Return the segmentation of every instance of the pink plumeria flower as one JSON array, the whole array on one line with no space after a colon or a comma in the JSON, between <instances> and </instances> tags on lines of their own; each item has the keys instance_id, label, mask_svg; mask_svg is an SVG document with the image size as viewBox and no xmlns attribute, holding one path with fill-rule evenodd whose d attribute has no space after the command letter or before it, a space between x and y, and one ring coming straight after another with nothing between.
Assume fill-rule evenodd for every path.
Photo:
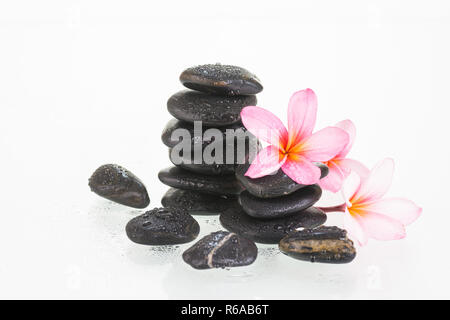
<instances>
[{"instance_id":1,"label":"pink plumeria flower","mask_svg":"<svg viewBox=\"0 0 450 320\"><path fill-rule=\"evenodd\" d=\"M318 182L321 174L320 169L312 163L328 161L340 153L348 143L349 137L345 131L336 127L328 127L312 134L316 119L317 107L317 98L311 88L294 93L290 99L288 107L288 131L277 116L264 109L254 106L245 107L241 112L241 116L244 126L259 139L270 144L258 153L245 175L251 178L258 178L276 172L279 168L294 181L300 184L310 185Z\"/></svg>"},{"instance_id":2,"label":"pink plumeria flower","mask_svg":"<svg viewBox=\"0 0 450 320\"><path fill-rule=\"evenodd\" d=\"M344 182L343 192L346 199L344 218L344 226L352 238L358 241L361 246L367 244L369 238L380 240L395 240L404 238L406 236L405 227L413 222L420 216L422 209L413 202L404 198L383 198L390 186L392 179L394 168L394 160L387 158L378 163L366 176L361 178L357 175L353 174Z\"/></svg>"},{"instance_id":3,"label":"pink plumeria flower","mask_svg":"<svg viewBox=\"0 0 450 320\"><path fill-rule=\"evenodd\" d=\"M370 172L363 164L356 160L345 158L351 149L356 135L356 128L351 120L344 120L334 125L337 127L347 132L349 136L349 141L342 151L337 154L334 158L324 163L329 169L329 174L318 182L322 189L328 190L336 193L341 190L343 182L349 175L351 171L354 171L361 176L365 176Z\"/></svg>"}]
</instances>

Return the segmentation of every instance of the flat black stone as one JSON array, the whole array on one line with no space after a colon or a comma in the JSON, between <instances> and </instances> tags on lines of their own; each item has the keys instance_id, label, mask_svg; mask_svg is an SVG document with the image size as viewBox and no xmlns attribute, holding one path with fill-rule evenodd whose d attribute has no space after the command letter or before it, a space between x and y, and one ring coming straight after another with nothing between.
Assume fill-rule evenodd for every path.
<instances>
[{"instance_id":1,"label":"flat black stone","mask_svg":"<svg viewBox=\"0 0 450 320\"><path fill-rule=\"evenodd\" d=\"M211 128L203 126L201 132L195 132L193 124L188 122L182 121L175 119L171 119L167 124L162 133L161 138L162 141L167 147L172 148L184 140L182 137L171 136L177 130L181 133L184 129L186 134L190 137L192 146L201 144L203 148L220 138L225 144L226 140L226 130L240 130L244 133L247 133L248 137L255 139L253 135L250 134L240 121L232 125L225 127L214 128L221 132L222 136L217 138L213 137L204 136L205 131Z\"/></svg>"},{"instance_id":2,"label":"flat black stone","mask_svg":"<svg viewBox=\"0 0 450 320\"><path fill-rule=\"evenodd\" d=\"M185 210L178 208L155 208L141 215L130 220L126 226L126 233L130 240L137 243L147 245L167 245L187 243L195 239L199 235L200 227L196 220Z\"/></svg>"},{"instance_id":3,"label":"flat black stone","mask_svg":"<svg viewBox=\"0 0 450 320\"><path fill-rule=\"evenodd\" d=\"M289 215L290 214L301 211L310 207L316 203L320 199L322 192L321 188L317 185L309 185L285 196L274 198L258 198L251 194L247 191L243 191L239 196L239 202L246 213L251 216L256 218L269 219L277 218Z\"/></svg>"},{"instance_id":4,"label":"flat black stone","mask_svg":"<svg viewBox=\"0 0 450 320\"><path fill-rule=\"evenodd\" d=\"M252 95L260 92L264 89L258 78L247 70L237 66L217 64L206 64L186 69L181 73L180 78L181 83L186 87L195 90L203 92L230 96L241 95Z\"/></svg>"},{"instance_id":5,"label":"flat black stone","mask_svg":"<svg viewBox=\"0 0 450 320\"><path fill-rule=\"evenodd\" d=\"M99 167L92 175L89 179L89 185L91 190L100 196L120 204L136 208L144 208L149 205L150 201L145 185L132 173L126 169L116 164L107 164Z\"/></svg>"},{"instance_id":6,"label":"flat black stone","mask_svg":"<svg viewBox=\"0 0 450 320\"><path fill-rule=\"evenodd\" d=\"M172 162L174 164L186 170L190 171L194 173L209 175L233 175L235 171L235 164L207 164L203 163L199 164L189 163L184 162L177 164L173 161L171 156L169 154L169 158ZM168 151L171 152L171 150Z\"/></svg>"},{"instance_id":7,"label":"flat black stone","mask_svg":"<svg viewBox=\"0 0 450 320\"><path fill-rule=\"evenodd\" d=\"M183 90L172 95L167 102L167 109L171 115L180 120L188 122L202 121L203 125L216 127L232 125L241 121L240 113L244 107L256 105L257 101L256 96L252 95L244 96L220 96L189 90Z\"/></svg>"},{"instance_id":8,"label":"flat black stone","mask_svg":"<svg viewBox=\"0 0 450 320\"><path fill-rule=\"evenodd\" d=\"M246 214L244 210L240 206L236 205L224 211L220 216L220 221L223 227L232 232L239 234L244 237L259 243L276 244L285 236L299 228L313 228L325 223L327 216L322 210L312 207L285 217L267 220L254 218Z\"/></svg>"},{"instance_id":9,"label":"flat black stone","mask_svg":"<svg viewBox=\"0 0 450 320\"><path fill-rule=\"evenodd\" d=\"M305 187L305 185L299 184L294 181L281 170L280 168L276 173L259 178L253 179L246 176L245 175L250 165L247 163L236 166L235 170L237 179L239 180L249 193L259 198L275 198L290 194L300 189ZM321 169L321 178L327 176L329 170L327 166L321 163L315 163Z\"/></svg>"},{"instance_id":10,"label":"flat black stone","mask_svg":"<svg viewBox=\"0 0 450 320\"><path fill-rule=\"evenodd\" d=\"M197 191L193 191L171 188L165 194L161 200L162 206L167 207L181 208L187 210L190 214L207 215L219 214L236 203L237 199L233 196L221 196L203 193Z\"/></svg>"},{"instance_id":11,"label":"flat black stone","mask_svg":"<svg viewBox=\"0 0 450 320\"><path fill-rule=\"evenodd\" d=\"M224 268L244 266L252 264L256 260L258 250L254 242L236 234L224 231L219 231L210 234L204 237L191 247L184 252L182 257L185 262L196 269Z\"/></svg>"},{"instance_id":12,"label":"flat black stone","mask_svg":"<svg viewBox=\"0 0 450 320\"><path fill-rule=\"evenodd\" d=\"M315 229L307 229L291 233L282 239L279 244L279 249L285 254L296 259L313 262L332 263L338 264L351 262L356 257L356 250L351 240L347 238L347 231L334 226L330 227L322 226Z\"/></svg>"},{"instance_id":13,"label":"flat black stone","mask_svg":"<svg viewBox=\"0 0 450 320\"><path fill-rule=\"evenodd\" d=\"M234 174L236 164L244 163L249 154L256 154L260 145L256 137L249 133L240 122L229 127L223 127L215 129L217 134L215 138L208 136L204 136L205 131L211 128L204 127L200 132L194 132L194 126L189 123L173 119L168 123L161 136L163 143L169 147L169 158L172 163L185 169L196 173L212 175ZM185 130L186 136L190 137L190 153L183 155L183 149L179 147L186 147L184 144L179 146L172 152L172 148L176 147L183 139L172 138L172 133L178 129ZM217 146L217 148L222 147L222 154L221 161L210 163L206 163L201 155L206 154L206 147L210 150ZM236 133L236 137L227 140L227 130L238 130L239 134ZM195 152L199 152L201 163L194 163L194 156ZM228 153L233 152L233 161L228 164ZM245 147L241 147L245 141Z\"/></svg>"},{"instance_id":14,"label":"flat black stone","mask_svg":"<svg viewBox=\"0 0 450 320\"><path fill-rule=\"evenodd\" d=\"M162 170L158 173L158 177L162 183L172 187L187 190L199 191L201 192L220 195L237 195L243 191L243 187L238 182L234 175L215 176L213 175L203 175L188 171L178 167L171 167Z\"/></svg>"},{"instance_id":15,"label":"flat black stone","mask_svg":"<svg viewBox=\"0 0 450 320\"><path fill-rule=\"evenodd\" d=\"M227 144L223 144L222 151L222 157L217 157L218 161L214 158L214 162L210 163L206 163L204 156L199 157L201 161L200 163L195 163L194 151L192 148L190 153L186 156L182 150L169 149L169 160L175 165L190 171L201 174L212 175L222 175L233 174L234 176L236 166L240 163L244 162L247 155L251 152L255 155L257 154L260 147L259 141L255 140L252 140L251 145L248 139L245 143L244 149L238 149L238 145L236 141L234 143ZM233 158L227 159L228 152L232 152ZM201 155L203 155L204 150L203 149Z\"/></svg>"}]
</instances>

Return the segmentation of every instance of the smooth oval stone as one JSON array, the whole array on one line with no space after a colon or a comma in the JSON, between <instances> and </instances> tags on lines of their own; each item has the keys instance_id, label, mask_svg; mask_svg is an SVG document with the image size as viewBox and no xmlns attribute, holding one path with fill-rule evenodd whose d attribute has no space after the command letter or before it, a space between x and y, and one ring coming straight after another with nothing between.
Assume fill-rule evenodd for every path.
<instances>
[{"instance_id":1,"label":"smooth oval stone","mask_svg":"<svg viewBox=\"0 0 450 320\"><path fill-rule=\"evenodd\" d=\"M182 257L185 262L196 269L224 268L244 266L252 264L256 260L257 256L258 250L254 242L234 233L223 231L219 231L210 234L204 237L191 247L184 252Z\"/></svg>"},{"instance_id":2,"label":"smooth oval stone","mask_svg":"<svg viewBox=\"0 0 450 320\"><path fill-rule=\"evenodd\" d=\"M239 234L244 237L259 243L273 244L277 244L283 237L299 228L313 228L325 223L327 216L322 210L312 207L285 217L278 218L267 220L254 218L246 214L240 206L236 205L224 211L220 216L220 221L223 227L232 232Z\"/></svg>"},{"instance_id":3,"label":"smooth oval stone","mask_svg":"<svg viewBox=\"0 0 450 320\"><path fill-rule=\"evenodd\" d=\"M257 102L256 96L252 95L246 96L220 96L189 90L183 90L172 95L167 102L167 107L170 114L180 120L189 122L202 121L203 126L212 126L216 127L232 125L241 121L240 113L245 106L254 106Z\"/></svg>"},{"instance_id":4,"label":"smooth oval stone","mask_svg":"<svg viewBox=\"0 0 450 320\"><path fill-rule=\"evenodd\" d=\"M157 175L161 182L171 187L180 189L198 191L206 193L221 195L236 195L243 191L243 187L239 184L234 175L215 176L213 175L203 175L188 171L178 167L172 167L161 170Z\"/></svg>"},{"instance_id":5,"label":"smooth oval stone","mask_svg":"<svg viewBox=\"0 0 450 320\"><path fill-rule=\"evenodd\" d=\"M230 96L241 95L253 95L262 91L263 87L258 78L247 70L237 66L217 64L205 64L186 69L181 73L180 78L181 83L186 87L195 90L203 92Z\"/></svg>"},{"instance_id":6,"label":"smooth oval stone","mask_svg":"<svg viewBox=\"0 0 450 320\"><path fill-rule=\"evenodd\" d=\"M200 134L194 131L194 124L186 122L175 119L171 119L167 124L162 133L161 138L162 141L167 147L172 148L178 144L183 141L183 138L176 135L173 138L172 135L176 130L183 132L190 137L192 148L195 145L201 144L203 149L214 141L217 141L216 137L212 137L204 136L205 131L211 128L203 127ZM251 139L257 139L248 132L241 122L239 122L232 125L225 127L215 128L222 133L221 140L226 142L226 134L227 130L240 130L248 135Z\"/></svg>"},{"instance_id":7,"label":"smooth oval stone","mask_svg":"<svg viewBox=\"0 0 450 320\"><path fill-rule=\"evenodd\" d=\"M197 214L206 215L219 214L236 203L237 199L233 196L221 196L203 193L196 191L186 190L171 188L165 194L161 200L162 206L186 209L191 214Z\"/></svg>"},{"instance_id":8,"label":"smooth oval stone","mask_svg":"<svg viewBox=\"0 0 450 320\"><path fill-rule=\"evenodd\" d=\"M178 208L155 208L147 212L130 220L126 226L126 231L127 235L131 241L141 244L150 245L167 245L187 243L195 239L199 235L200 227L197 222L186 210Z\"/></svg>"},{"instance_id":9,"label":"smooth oval stone","mask_svg":"<svg viewBox=\"0 0 450 320\"><path fill-rule=\"evenodd\" d=\"M288 195L276 198L259 198L254 196L247 191L243 191L239 196L239 202L246 213L251 216L256 218L269 219L285 216L295 212L298 212L310 207L318 201L322 194L321 188L317 185L309 185Z\"/></svg>"},{"instance_id":10,"label":"smooth oval stone","mask_svg":"<svg viewBox=\"0 0 450 320\"><path fill-rule=\"evenodd\" d=\"M236 166L235 170L237 179L239 180L249 193L259 198L274 198L284 196L292 193L300 189L305 187L305 185L299 184L294 181L280 169L274 174L264 176L264 177L253 179L245 175L250 165L248 162L247 163ZM321 169L321 178L326 177L329 171L327 166L321 163L315 163Z\"/></svg>"},{"instance_id":11,"label":"smooth oval stone","mask_svg":"<svg viewBox=\"0 0 450 320\"><path fill-rule=\"evenodd\" d=\"M230 143L223 143L221 151L222 151L222 156L217 155L214 151L213 163L206 163L204 155L207 153L202 148L199 158L202 161L199 163L195 163L195 151L191 147L190 154L185 155L182 150L170 148L169 151L169 160L175 165L196 173L211 175L220 175L233 174L234 176L236 166L240 163L244 162L249 153L256 155L261 147L259 142L256 138L251 140L247 139L242 145L236 140ZM228 157L228 152L231 152L232 157Z\"/></svg>"},{"instance_id":12,"label":"smooth oval stone","mask_svg":"<svg viewBox=\"0 0 450 320\"><path fill-rule=\"evenodd\" d=\"M116 164L107 164L99 167L92 175L89 179L89 185L92 191L102 197L120 204L136 208L144 208L149 205L150 201L145 185L132 173L126 169Z\"/></svg>"},{"instance_id":13,"label":"smooth oval stone","mask_svg":"<svg viewBox=\"0 0 450 320\"><path fill-rule=\"evenodd\" d=\"M322 226L315 229L307 229L291 233L282 239L279 244L279 249L285 254L296 259L313 262L332 263L347 263L352 261L356 255L356 250L351 240L347 238L347 231L334 226L330 227Z\"/></svg>"}]
</instances>

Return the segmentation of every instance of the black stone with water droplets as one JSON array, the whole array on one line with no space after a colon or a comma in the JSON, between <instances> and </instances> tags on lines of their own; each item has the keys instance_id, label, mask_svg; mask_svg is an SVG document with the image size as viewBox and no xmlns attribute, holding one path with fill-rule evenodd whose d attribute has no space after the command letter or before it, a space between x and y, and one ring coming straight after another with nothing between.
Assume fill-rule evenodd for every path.
<instances>
[{"instance_id":1,"label":"black stone with water droplets","mask_svg":"<svg viewBox=\"0 0 450 320\"><path fill-rule=\"evenodd\" d=\"M167 245L187 243L195 239L199 235L200 227L197 222L186 210L178 208L155 208L147 212L130 220L126 226L126 233L130 240L137 243L147 245Z\"/></svg>"},{"instance_id":2,"label":"black stone with water droplets","mask_svg":"<svg viewBox=\"0 0 450 320\"><path fill-rule=\"evenodd\" d=\"M317 185L309 185L285 196L274 198L269 198L265 199L256 197L247 191L243 191L239 196L239 202L246 213L252 217L266 219L271 219L286 216L293 213L298 212L312 206L314 204L319 200L322 194L321 188Z\"/></svg>"},{"instance_id":3,"label":"black stone with water droplets","mask_svg":"<svg viewBox=\"0 0 450 320\"><path fill-rule=\"evenodd\" d=\"M220 216L220 221L223 227L232 232L239 234L244 237L259 243L276 244L285 236L299 228L314 228L323 224L326 220L326 214L320 209L313 207L297 212L285 217L278 218L267 220L254 218L246 214L244 210L238 205L236 205L224 211Z\"/></svg>"},{"instance_id":4,"label":"black stone with water droplets","mask_svg":"<svg viewBox=\"0 0 450 320\"><path fill-rule=\"evenodd\" d=\"M250 153L256 154L260 145L257 139L246 130L240 122L228 127L216 128L217 133L216 137L204 136L204 132L209 129L204 127L201 132L194 132L194 126L189 123L173 119L166 126L161 137L164 144L169 147L169 158L174 164L190 171L202 174L215 175L234 174L235 166L239 163L244 163L246 156ZM194 163L194 150L199 149L200 155L203 155L207 147L213 148L213 142L222 144L222 163L206 163L201 156L202 163ZM178 148L172 152L172 149L184 139L172 137L172 133L179 129L184 130L191 141L190 150L190 154L182 154L183 149ZM226 130L236 130L237 138L228 141L225 136ZM245 149L243 154L238 153L237 146L242 144L245 140ZM228 153L232 149L234 162L227 164Z\"/></svg>"},{"instance_id":5,"label":"black stone with water droplets","mask_svg":"<svg viewBox=\"0 0 450 320\"><path fill-rule=\"evenodd\" d=\"M244 190L243 188L238 182L234 175L215 176L213 175L204 175L188 171L178 167L171 167L162 170L158 173L158 177L162 183L174 188L184 189L219 195L237 195Z\"/></svg>"},{"instance_id":6,"label":"black stone with water droplets","mask_svg":"<svg viewBox=\"0 0 450 320\"><path fill-rule=\"evenodd\" d=\"M258 250L254 242L236 234L224 231L219 231L210 234L204 237L183 253L183 260L194 268L199 269L222 268L244 266L252 264L256 260Z\"/></svg>"},{"instance_id":7,"label":"black stone with water droplets","mask_svg":"<svg viewBox=\"0 0 450 320\"><path fill-rule=\"evenodd\" d=\"M263 88L258 78L247 70L237 66L217 64L206 64L189 68L183 71L180 76L180 80L183 85L188 88L203 92L217 94L233 96L238 95L252 95L261 92Z\"/></svg>"},{"instance_id":8,"label":"black stone with water droplets","mask_svg":"<svg viewBox=\"0 0 450 320\"><path fill-rule=\"evenodd\" d=\"M346 230L341 229L335 226L331 227L322 226L314 229L307 229L291 233L282 239L279 244L280 251L287 255L296 259L313 262L332 263L347 263L352 261L356 255L356 250L351 240L347 238L347 234Z\"/></svg>"},{"instance_id":9,"label":"black stone with water droplets","mask_svg":"<svg viewBox=\"0 0 450 320\"><path fill-rule=\"evenodd\" d=\"M246 106L252 106L256 105L257 100L255 95L243 96L219 96L211 94L202 93L190 90L183 90L172 95L167 102L167 107L170 114L180 120L189 122L202 121L203 126L211 126L218 127L232 125L241 121L240 112Z\"/></svg>"},{"instance_id":10,"label":"black stone with water droplets","mask_svg":"<svg viewBox=\"0 0 450 320\"><path fill-rule=\"evenodd\" d=\"M203 193L195 191L177 189L175 188L170 188L165 194L161 200L161 204L165 207L169 207L182 208L186 210L191 214L208 215L219 214L236 203L237 199L233 196L221 196Z\"/></svg>"},{"instance_id":11,"label":"black stone with water droplets","mask_svg":"<svg viewBox=\"0 0 450 320\"><path fill-rule=\"evenodd\" d=\"M299 184L294 181L280 169L274 174L267 175L263 177L254 179L244 176L250 165L247 160L246 163L236 166L235 172L237 178L246 189L250 193L256 197L261 198L274 198L284 196L292 193L300 189L305 187L305 185ZM327 166L321 163L316 163L316 165L321 171L321 179L328 175L329 170Z\"/></svg>"},{"instance_id":12,"label":"black stone with water droplets","mask_svg":"<svg viewBox=\"0 0 450 320\"><path fill-rule=\"evenodd\" d=\"M89 185L92 191L102 197L120 204L136 208L144 208L149 205L150 201L145 185L132 173L126 169L116 164L107 164L99 167L92 175L89 179Z\"/></svg>"},{"instance_id":13,"label":"black stone with water droplets","mask_svg":"<svg viewBox=\"0 0 450 320\"><path fill-rule=\"evenodd\" d=\"M182 141L182 137L172 137L173 132L177 129L180 133L184 129L188 135L191 139L191 145L202 144L202 149L211 143L217 140L216 137L204 137L204 132L210 128L202 127L201 133L194 132L194 124L186 122L175 119L171 119L167 124L162 133L161 138L162 141L167 147L172 148ZM242 132L246 132L247 130L240 121L230 126L217 128L222 134L221 140L226 141L226 130L228 129L238 130L242 130Z\"/></svg>"}]
</instances>

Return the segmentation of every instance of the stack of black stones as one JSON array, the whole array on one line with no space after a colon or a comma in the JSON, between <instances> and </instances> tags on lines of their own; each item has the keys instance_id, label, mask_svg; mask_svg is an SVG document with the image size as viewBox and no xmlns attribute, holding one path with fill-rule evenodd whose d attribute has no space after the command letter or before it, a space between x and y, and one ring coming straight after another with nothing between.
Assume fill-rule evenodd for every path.
<instances>
[{"instance_id":1,"label":"stack of black stones","mask_svg":"<svg viewBox=\"0 0 450 320\"><path fill-rule=\"evenodd\" d=\"M312 206L321 198L322 190L318 185L301 185L289 178L281 169L270 175L255 179L244 176L260 147L256 138L247 132L241 121L240 112L245 106L256 105L256 94L263 90L258 78L243 68L218 64L211 64L189 68L182 72L180 79L183 85L190 89L177 92L169 98L167 105L169 113L175 117L166 126L162 135L162 141L169 149L169 157L175 166L159 171L158 178L165 184L171 187L161 200L163 208L155 208L129 221L126 227L127 236L136 243L147 245L172 245L190 242L197 238L201 227L192 215L220 214L220 222L227 231L218 231L205 236L183 253L183 260L196 269L222 268L249 265L255 261L258 251L255 243L277 244L283 253L294 258L313 262L344 263L352 261L356 254L352 241L347 238L346 231L335 227L325 227L326 215L321 209ZM142 182L128 170L116 165L106 165L99 168L90 178L91 190L112 201L138 208L145 208L149 203L147 192ZM317 162L322 178L328 174L328 167ZM209 152L211 157L210 162L204 155ZM229 139L229 133L235 134ZM214 134L207 134L212 129Z\"/></svg>"},{"instance_id":2,"label":"stack of black stones","mask_svg":"<svg viewBox=\"0 0 450 320\"><path fill-rule=\"evenodd\" d=\"M167 104L168 112L176 118L169 121L162 134L162 141L169 149L169 159L176 165L159 172L159 179L165 184L172 187L165 195L162 200L162 206L167 207L179 207L187 209L191 214L205 214L220 213L230 205L243 190L242 186L235 177L235 168L238 163L243 163L256 139L249 139L250 135L245 135L246 130L241 121L240 112L245 106L256 105L256 94L263 90L257 77L241 67L217 64L209 64L186 69L180 76L180 80L184 86L194 90L183 90L176 93L169 98ZM244 152L237 152L238 145L244 146ZM186 147L186 138L189 138L188 149L180 147ZM230 133L235 134L230 140ZM206 158L211 155L211 159Z\"/></svg>"}]
</instances>

